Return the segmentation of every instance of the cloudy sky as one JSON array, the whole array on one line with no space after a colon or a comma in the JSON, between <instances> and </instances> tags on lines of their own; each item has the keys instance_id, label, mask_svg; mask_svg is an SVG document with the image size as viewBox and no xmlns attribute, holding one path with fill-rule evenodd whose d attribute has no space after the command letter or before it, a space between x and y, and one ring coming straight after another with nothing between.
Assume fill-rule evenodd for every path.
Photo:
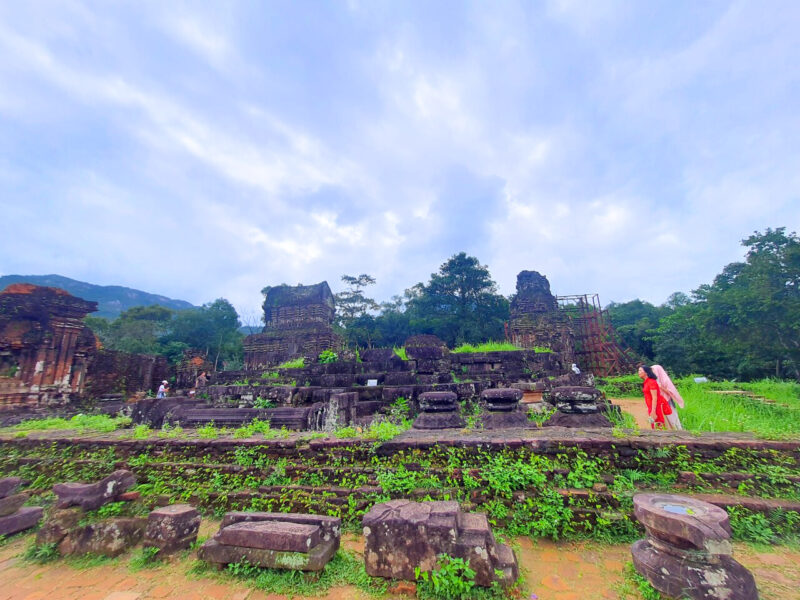
<instances>
[{"instance_id":1,"label":"cloudy sky","mask_svg":"<svg viewBox=\"0 0 800 600\"><path fill-rule=\"evenodd\" d=\"M199 303L226 296L244 313L256 313L264 284L328 282L337 291L341 274L369 273L379 280L373 294L381 301L426 278L449 256L464 249L486 263L503 293L513 293L516 273L525 268L543 272L557 294L599 292L604 303L640 297L660 304L672 291L693 289L742 256L741 238L767 227L800 228L800 2L554 0L549 2L304 2L0 2L0 274L59 274L104 285L124 285Z\"/></svg>"}]
</instances>

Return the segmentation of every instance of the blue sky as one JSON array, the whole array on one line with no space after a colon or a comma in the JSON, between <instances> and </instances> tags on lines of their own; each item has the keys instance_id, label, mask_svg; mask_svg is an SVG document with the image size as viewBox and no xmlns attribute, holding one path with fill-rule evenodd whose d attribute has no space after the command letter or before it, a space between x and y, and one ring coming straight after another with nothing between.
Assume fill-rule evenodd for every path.
<instances>
[{"instance_id":1,"label":"blue sky","mask_svg":"<svg viewBox=\"0 0 800 600\"><path fill-rule=\"evenodd\" d=\"M373 294L381 301L426 278L451 255L464 249L488 265L503 294L513 292L516 273L527 268L544 273L557 294L599 292L604 303L640 297L660 304L671 292L692 290L742 255L741 238L768 227L800 228L800 4L796 2L635 2L559 0L548 2L185 2L8 2L0 4L0 273L57 273L94 283L125 285L199 303L226 296L245 317L257 315L263 285L327 280L336 291L341 274L369 273L379 280Z\"/></svg>"}]
</instances>

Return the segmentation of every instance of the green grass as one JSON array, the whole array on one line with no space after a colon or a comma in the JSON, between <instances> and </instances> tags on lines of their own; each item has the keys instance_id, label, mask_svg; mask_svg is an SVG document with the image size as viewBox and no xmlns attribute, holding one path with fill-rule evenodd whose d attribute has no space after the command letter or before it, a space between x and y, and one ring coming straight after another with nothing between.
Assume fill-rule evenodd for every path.
<instances>
[{"instance_id":1,"label":"green grass","mask_svg":"<svg viewBox=\"0 0 800 600\"><path fill-rule=\"evenodd\" d=\"M363 560L344 550L339 550L322 572L305 572L294 570L282 570L261 568L246 564L234 563L227 566L225 576L232 577L252 586L270 593L294 596L320 596L326 594L330 588L351 584L370 595L381 595L385 593L388 586L387 580L380 578L373 578L366 574Z\"/></svg>"},{"instance_id":2,"label":"green grass","mask_svg":"<svg viewBox=\"0 0 800 600\"><path fill-rule=\"evenodd\" d=\"M456 353L478 353L504 351L518 351L522 349L510 343L504 342L498 342L489 340L490 341L475 345L467 343L463 344L453 349L451 352Z\"/></svg>"},{"instance_id":3,"label":"green grass","mask_svg":"<svg viewBox=\"0 0 800 600\"><path fill-rule=\"evenodd\" d=\"M294 368L303 368L305 365L305 360L303 357L299 357L299 358L288 360L278 365L277 368L281 369Z\"/></svg>"},{"instance_id":4,"label":"green grass","mask_svg":"<svg viewBox=\"0 0 800 600\"><path fill-rule=\"evenodd\" d=\"M695 383L693 375L673 380L685 401L685 408L678 411L685 430L701 432L748 432L764 438L778 439L800 435L800 386L797 382L768 379L744 383L726 381L718 382ZM629 397L642 398L641 390L642 382L636 374L606 379L600 387L609 397ZM737 391L748 392L775 402L777 404L767 404L758 399L742 394L719 394L715 391Z\"/></svg>"},{"instance_id":5,"label":"green grass","mask_svg":"<svg viewBox=\"0 0 800 600\"><path fill-rule=\"evenodd\" d=\"M500 342L490 341L478 344L474 344L464 343L450 351L453 353L475 353L498 352L520 351L524 349L507 342ZM526 350L532 350L536 353L549 353L553 352L550 348L537 346Z\"/></svg>"},{"instance_id":6,"label":"green grass","mask_svg":"<svg viewBox=\"0 0 800 600\"><path fill-rule=\"evenodd\" d=\"M110 432L122 427L130 425L131 419L127 417L112 417L105 415L90 415L78 414L69 419L59 418L52 418L28 420L3 430L10 431L32 431L55 430L73 430L105 432Z\"/></svg>"},{"instance_id":7,"label":"green grass","mask_svg":"<svg viewBox=\"0 0 800 600\"><path fill-rule=\"evenodd\" d=\"M797 392L798 387L796 383L771 381L767 380L745 384L732 384L728 381L721 384L699 384L694 382L692 378L682 378L675 383L686 403L686 408L679 411L679 415L685 428L692 431L731 432L751 432L761 437L772 438L781 438L800 435L800 396ZM765 404L761 400L743 395L714 393L715 389L744 390L763 396L781 404Z\"/></svg>"},{"instance_id":8,"label":"green grass","mask_svg":"<svg viewBox=\"0 0 800 600\"><path fill-rule=\"evenodd\" d=\"M408 359L406 352L406 349L403 347L397 348L399 347L394 347L393 350L394 354L401 358L403 361L407 361Z\"/></svg>"}]
</instances>

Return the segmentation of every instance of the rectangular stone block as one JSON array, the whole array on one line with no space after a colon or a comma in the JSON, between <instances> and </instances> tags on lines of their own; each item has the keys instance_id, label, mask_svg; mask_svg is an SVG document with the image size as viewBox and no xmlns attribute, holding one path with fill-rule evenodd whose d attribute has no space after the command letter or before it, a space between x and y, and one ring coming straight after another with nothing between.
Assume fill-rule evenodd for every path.
<instances>
[{"instance_id":1,"label":"rectangular stone block","mask_svg":"<svg viewBox=\"0 0 800 600\"><path fill-rule=\"evenodd\" d=\"M319 544L321 540L321 528L316 525L275 521L262 521L260 522L245 522L237 523L221 529L215 538L221 544L251 548L266 549L284 552L298 552L307 553L312 548Z\"/></svg>"},{"instance_id":2,"label":"rectangular stone block","mask_svg":"<svg viewBox=\"0 0 800 600\"><path fill-rule=\"evenodd\" d=\"M178 504L157 508L149 513L143 544L146 547L157 547L163 553L170 553L190 547L196 540L201 520L199 513L195 508L187 504Z\"/></svg>"},{"instance_id":3,"label":"rectangular stone block","mask_svg":"<svg viewBox=\"0 0 800 600\"><path fill-rule=\"evenodd\" d=\"M292 570L313 571L320 571L334 555L338 547L338 540L330 540L321 542L307 553L289 552L224 545L212 538L204 544L198 551L198 558L211 563L222 564L239 563L243 562L260 567Z\"/></svg>"},{"instance_id":4,"label":"rectangular stone block","mask_svg":"<svg viewBox=\"0 0 800 600\"><path fill-rule=\"evenodd\" d=\"M11 535L28 529L35 526L39 521L43 514L43 508L39 507L23 507L13 514L4 517L0 517L0 535L5 536Z\"/></svg>"},{"instance_id":5,"label":"rectangular stone block","mask_svg":"<svg viewBox=\"0 0 800 600\"><path fill-rule=\"evenodd\" d=\"M232 511L225 514L219 529L222 529L236 523L242 522L275 521L315 525L320 527L323 541L334 540L338 550L341 530L341 519L337 517L318 515L294 513L253 512L240 511Z\"/></svg>"}]
</instances>

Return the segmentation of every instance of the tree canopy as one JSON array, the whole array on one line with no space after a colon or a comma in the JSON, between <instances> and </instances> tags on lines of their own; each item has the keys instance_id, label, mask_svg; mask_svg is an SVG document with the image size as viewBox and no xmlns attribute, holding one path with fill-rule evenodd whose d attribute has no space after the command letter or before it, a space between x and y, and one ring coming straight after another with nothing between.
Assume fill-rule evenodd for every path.
<instances>
[{"instance_id":1,"label":"tree canopy","mask_svg":"<svg viewBox=\"0 0 800 600\"><path fill-rule=\"evenodd\" d=\"M87 317L86 322L99 338L106 348L127 352L164 355L174 362L178 361L185 349L192 348L204 350L212 362L238 360L242 356L240 325L237 313L232 305L225 299L218 299L199 308L176 311L157 305L134 307L123 312L118 318L111 322L99 317Z\"/></svg>"}]
</instances>

